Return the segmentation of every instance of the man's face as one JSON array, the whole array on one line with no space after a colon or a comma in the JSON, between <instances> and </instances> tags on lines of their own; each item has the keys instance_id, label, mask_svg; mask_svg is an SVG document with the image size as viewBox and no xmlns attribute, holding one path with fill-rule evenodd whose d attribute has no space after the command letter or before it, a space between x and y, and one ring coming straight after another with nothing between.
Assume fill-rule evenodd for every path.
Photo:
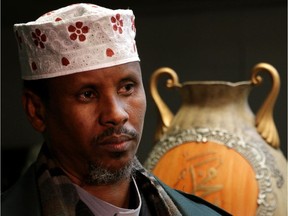
<instances>
[{"instance_id":1,"label":"man's face","mask_svg":"<svg viewBox=\"0 0 288 216\"><path fill-rule=\"evenodd\" d=\"M142 80L140 66L138 62L133 62L122 65L64 76L50 79L48 82L50 99L46 109L45 123L46 127L45 134L46 141L63 168L71 174L80 179L84 178L88 174L89 164L100 165L105 168L112 171L121 169L131 162L135 155L138 147L142 132L145 112L146 110L146 100Z\"/></svg>"}]
</instances>

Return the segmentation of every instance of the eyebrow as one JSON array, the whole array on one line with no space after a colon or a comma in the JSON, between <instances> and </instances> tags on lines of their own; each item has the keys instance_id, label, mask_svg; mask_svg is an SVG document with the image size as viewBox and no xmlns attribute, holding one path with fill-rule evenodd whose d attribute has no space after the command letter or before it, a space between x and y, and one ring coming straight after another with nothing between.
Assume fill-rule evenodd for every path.
<instances>
[{"instance_id":1,"label":"eyebrow","mask_svg":"<svg viewBox=\"0 0 288 216\"><path fill-rule=\"evenodd\" d=\"M129 81L138 82L139 79L135 76L131 76L133 75L129 76L131 75L128 76L126 77L122 79L121 79L119 83L123 83Z\"/></svg>"},{"instance_id":2,"label":"eyebrow","mask_svg":"<svg viewBox=\"0 0 288 216\"><path fill-rule=\"evenodd\" d=\"M137 77L137 76L129 74L129 75L126 76L120 79L117 83L118 84L122 84L126 82L131 81L135 83L138 83L142 80ZM80 91L82 89L89 88L94 89L96 90L98 86L99 88L99 83L97 83L91 82L90 79L88 82L87 80L87 84L85 80L81 85L80 83L80 89L79 87Z\"/></svg>"},{"instance_id":3,"label":"eyebrow","mask_svg":"<svg viewBox=\"0 0 288 216\"><path fill-rule=\"evenodd\" d=\"M140 72L132 70L127 70L126 72L128 73L125 75L124 76L121 80L120 83L123 79L123 81L133 80L137 81L141 81L141 79L142 77Z\"/></svg>"}]
</instances>

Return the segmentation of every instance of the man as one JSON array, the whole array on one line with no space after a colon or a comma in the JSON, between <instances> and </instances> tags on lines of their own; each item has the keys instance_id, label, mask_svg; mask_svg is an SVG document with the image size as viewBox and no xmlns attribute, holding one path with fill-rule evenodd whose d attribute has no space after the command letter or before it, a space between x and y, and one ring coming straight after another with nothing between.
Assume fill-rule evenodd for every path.
<instances>
[{"instance_id":1,"label":"man","mask_svg":"<svg viewBox=\"0 0 288 216\"><path fill-rule=\"evenodd\" d=\"M182 194L167 187L144 169L135 156L141 137L146 107L145 91L143 87L139 59L134 38L136 32L133 12L129 10L113 10L90 4L74 4L48 13L33 22L22 24L15 24L15 33L18 40L20 61L24 83L23 106L30 122L34 129L42 134L45 140L36 162L28 170L18 183L2 196L2 215L41 215L48 216L63 215L67 216L76 215L166 215L228 215L226 212L194 196Z\"/></svg>"}]
</instances>

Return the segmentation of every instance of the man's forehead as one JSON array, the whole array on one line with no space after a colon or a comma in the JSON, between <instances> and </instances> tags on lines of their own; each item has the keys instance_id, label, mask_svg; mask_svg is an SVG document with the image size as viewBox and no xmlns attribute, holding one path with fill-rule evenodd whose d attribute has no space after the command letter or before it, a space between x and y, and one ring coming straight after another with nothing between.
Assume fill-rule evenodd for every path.
<instances>
[{"instance_id":1,"label":"man's forehead","mask_svg":"<svg viewBox=\"0 0 288 216\"><path fill-rule=\"evenodd\" d=\"M127 63L115 66L87 71L83 71L76 73L57 77L49 79L52 80L56 80L63 83L70 82L79 82L77 83L93 81L94 82L100 82L112 80L119 81L126 78L130 77L134 77L140 79L142 79L141 70L139 62L129 62L131 63Z\"/></svg>"}]
</instances>

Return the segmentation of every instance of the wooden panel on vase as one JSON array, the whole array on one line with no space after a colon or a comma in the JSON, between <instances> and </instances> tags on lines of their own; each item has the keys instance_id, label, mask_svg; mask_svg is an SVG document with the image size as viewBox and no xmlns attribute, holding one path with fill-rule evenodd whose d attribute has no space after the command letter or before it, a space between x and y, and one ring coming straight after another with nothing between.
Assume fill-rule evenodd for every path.
<instances>
[{"instance_id":1,"label":"wooden panel on vase","mask_svg":"<svg viewBox=\"0 0 288 216\"><path fill-rule=\"evenodd\" d=\"M198 142L188 142L175 147L166 152L159 160L152 172L164 182L173 188L183 191L187 193L194 194L224 209L234 215L256 215L257 206L258 186L255 176L255 172L247 160L234 150L223 145L211 142L200 143Z\"/></svg>"}]
</instances>

